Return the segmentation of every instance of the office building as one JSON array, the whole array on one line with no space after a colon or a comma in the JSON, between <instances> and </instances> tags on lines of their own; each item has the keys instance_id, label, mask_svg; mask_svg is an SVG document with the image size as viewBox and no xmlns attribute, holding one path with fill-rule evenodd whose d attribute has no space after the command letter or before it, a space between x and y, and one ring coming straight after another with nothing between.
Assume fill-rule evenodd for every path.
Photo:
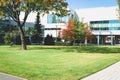
<instances>
[{"instance_id":1,"label":"office building","mask_svg":"<svg viewBox=\"0 0 120 80\"><path fill-rule=\"evenodd\" d=\"M112 44L110 45L120 44L120 23L118 19L118 7L114 6L110 7L105 7L89 8L77 10L77 14L79 15L79 19L81 17L86 24L87 22L92 30L93 35L95 36L93 40L92 39L92 43L100 45L98 44Z\"/></svg>"}]
</instances>

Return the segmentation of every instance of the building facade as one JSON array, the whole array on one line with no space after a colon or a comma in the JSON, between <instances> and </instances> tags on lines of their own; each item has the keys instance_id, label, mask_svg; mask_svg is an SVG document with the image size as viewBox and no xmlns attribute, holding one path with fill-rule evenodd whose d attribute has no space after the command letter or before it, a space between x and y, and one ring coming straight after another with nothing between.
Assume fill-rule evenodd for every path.
<instances>
[{"instance_id":1,"label":"building facade","mask_svg":"<svg viewBox=\"0 0 120 80\"><path fill-rule=\"evenodd\" d=\"M94 39L92 41L93 44L109 44L113 45L120 44L120 23L118 19L118 7L114 6L111 7L103 7L91 8L75 10L70 10L70 15L62 17L59 17L53 14L45 14L43 17L41 14L40 19L40 23L41 23L43 27L42 28L43 33L42 36L45 37L46 37L47 34L51 35L56 38L58 37L60 31L63 29L67 28L67 23L70 17L74 18L75 17L76 19L81 20L85 23L89 23L88 24L92 30L93 36L94 34ZM33 12L34 13L31 13L28 17L27 21L25 25L25 30L29 29L30 28L34 28L35 23L36 19L37 13ZM24 13L22 13L20 17L21 21L23 20Z\"/></svg>"},{"instance_id":2,"label":"building facade","mask_svg":"<svg viewBox=\"0 0 120 80\"><path fill-rule=\"evenodd\" d=\"M99 44L97 45L102 44L112 44L110 45L120 44L120 22L117 20L103 20L99 21L90 21L90 27L92 30L93 34L94 34L96 39L94 43Z\"/></svg>"},{"instance_id":3,"label":"building facade","mask_svg":"<svg viewBox=\"0 0 120 80\"><path fill-rule=\"evenodd\" d=\"M74 19L74 17L79 20L79 18L76 12L77 11L71 10L70 11L70 15L62 17L59 17L55 15L50 13L51 14L44 14L44 16L42 15L40 15L40 22L44 27L42 29L44 32L44 37L48 36L46 35L48 34L53 36L54 37L58 37L59 31L63 29L67 28L67 23L69 19L69 18L73 17ZM25 26L27 30L29 26L29 28L35 27L34 26L34 24L36 19L37 13L33 12L30 14L29 15L27 19L26 24ZM22 22L24 14L23 12L21 16L20 17Z\"/></svg>"},{"instance_id":4,"label":"building facade","mask_svg":"<svg viewBox=\"0 0 120 80\"><path fill-rule=\"evenodd\" d=\"M89 8L77 10L77 15L78 13L79 17L83 18L83 21L86 23L88 23L92 31L92 33L94 36L93 40L92 41L93 44L108 44L113 45L120 44L120 23L118 19L118 8L117 6L114 6L110 7L105 7Z\"/></svg>"},{"instance_id":5,"label":"building facade","mask_svg":"<svg viewBox=\"0 0 120 80\"><path fill-rule=\"evenodd\" d=\"M70 15L62 17L59 17L53 14L46 14L45 16L41 17L41 23L45 26L44 31L44 36L45 38L47 34L51 35L56 38L57 37L59 36L59 32L63 29L67 28L67 24L70 18L75 18L79 20L79 18L77 14L74 10L70 10Z\"/></svg>"}]
</instances>

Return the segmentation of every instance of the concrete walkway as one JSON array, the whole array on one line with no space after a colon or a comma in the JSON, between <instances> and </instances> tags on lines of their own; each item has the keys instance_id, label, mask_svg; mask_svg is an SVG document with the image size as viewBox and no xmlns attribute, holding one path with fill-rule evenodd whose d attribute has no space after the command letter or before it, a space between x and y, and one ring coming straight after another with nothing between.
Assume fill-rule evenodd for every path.
<instances>
[{"instance_id":1,"label":"concrete walkway","mask_svg":"<svg viewBox=\"0 0 120 80\"><path fill-rule=\"evenodd\" d=\"M100 71L85 78L81 79L82 80L120 80L120 62L118 62L109 67Z\"/></svg>"},{"instance_id":2,"label":"concrete walkway","mask_svg":"<svg viewBox=\"0 0 120 80\"><path fill-rule=\"evenodd\" d=\"M15 76L3 73L0 73L0 80L28 80L26 79Z\"/></svg>"}]
</instances>

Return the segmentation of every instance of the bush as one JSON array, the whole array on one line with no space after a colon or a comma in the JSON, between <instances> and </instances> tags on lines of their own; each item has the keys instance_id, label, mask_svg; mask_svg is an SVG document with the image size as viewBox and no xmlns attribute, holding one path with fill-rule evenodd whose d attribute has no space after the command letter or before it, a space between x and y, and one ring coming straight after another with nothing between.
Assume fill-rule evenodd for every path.
<instances>
[{"instance_id":1,"label":"bush","mask_svg":"<svg viewBox=\"0 0 120 80\"><path fill-rule=\"evenodd\" d=\"M40 36L37 34L33 35L32 35L31 39L32 43L36 43L40 44Z\"/></svg>"},{"instance_id":2,"label":"bush","mask_svg":"<svg viewBox=\"0 0 120 80\"><path fill-rule=\"evenodd\" d=\"M58 42L54 42L56 43L54 44L60 46L58 45L62 46L65 46L66 44L67 43L60 41L56 41Z\"/></svg>"},{"instance_id":3,"label":"bush","mask_svg":"<svg viewBox=\"0 0 120 80\"><path fill-rule=\"evenodd\" d=\"M6 45L8 45L12 46L14 44L14 40L15 36L14 33L10 32L7 32L4 37L4 41Z\"/></svg>"},{"instance_id":4,"label":"bush","mask_svg":"<svg viewBox=\"0 0 120 80\"><path fill-rule=\"evenodd\" d=\"M15 44L20 45L21 45L21 41L20 36L21 35L16 36L15 40Z\"/></svg>"},{"instance_id":5,"label":"bush","mask_svg":"<svg viewBox=\"0 0 120 80\"><path fill-rule=\"evenodd\" d=\"M27 45L30 45L31 43L28 35L27 37L26 35L25 40Z\"/></svg>"},{"instance_id":6,"label":"bush","mask_svg":"<svg viewBox=\"0 0 120 80\"><path fill-rule=\"evenodd\" d=\"M15 44L20 45L21 45L21 41L20 36L21 35L16 36L15 40ZM30 45L31 43L29 37L25 36L25 40L27 45Z\"/></svg>"},{"instance_id":7,"label":"bush","mask_svg":"<svg viewBox=\"0 0 120 80\"><path fill-rule=\"evenodd\" d=\"M47 45L55 45L54 39L51 34L51 36L49 35L47 35L44 40L44 44Z\"/></svg>"},{"instance_id":8,"label":"bush","mask_svg":"<svg viewBox=\"0 0 120 80\"><path fill-rule=\"evenodd\" d=\"M5 35L4 34L0 34L0 44L4 44L4 37Z\"/></svg>"}]
</instances>

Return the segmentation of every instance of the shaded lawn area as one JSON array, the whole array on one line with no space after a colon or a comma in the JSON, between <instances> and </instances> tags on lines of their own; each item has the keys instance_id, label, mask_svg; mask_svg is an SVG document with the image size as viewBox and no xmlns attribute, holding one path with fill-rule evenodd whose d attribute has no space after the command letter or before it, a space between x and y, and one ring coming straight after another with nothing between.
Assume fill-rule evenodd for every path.
<instances>
[{"instance_id":1,"label":"shaded lawn area","mask_svg":"<svg viewBox=\"0 0 120 80\"><path fill-rule=\"evenodd\" d=\"M69 46L71 47L67 46L28 46L28 50L24 51L22 51L17 48L19 48L18 46L10 48L9 46L0 46L0 72L3 72L26 78L29 80L78 80L84 77L102 69L116 62L120 61L120 56L119 51L120 53L120 47L112 46Z\"/></svg>"}]
</instances>

